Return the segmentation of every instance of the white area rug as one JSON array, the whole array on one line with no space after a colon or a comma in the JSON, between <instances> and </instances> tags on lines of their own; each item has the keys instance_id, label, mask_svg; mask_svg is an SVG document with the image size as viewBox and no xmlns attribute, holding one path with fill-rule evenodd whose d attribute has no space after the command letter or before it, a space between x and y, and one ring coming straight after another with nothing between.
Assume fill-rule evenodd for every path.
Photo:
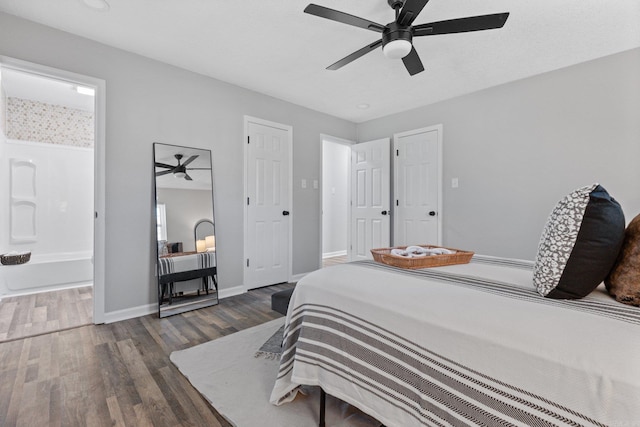
<instances>
[{"instance_id":1,"label":"white area rug","mask_svg":"<svg viewBox=\"0 0 640 427\"><path fill-rule=\"evenodd\" d=\"M170 359L189 380L194 387L210 402L213 407L233 425L239 427L313 427L318 425L319 403L319 392L317 388L310 388L307 396L300 395L292 402L277 407L269 403L269 398L277 373L279 360L255 357L262 344L269 339L284 322L282 318L181 351L172 352ZM379 424L353 407L328 396L326 410L326 426L331 427L379 426Z\"/></svg>"}]
</instances>

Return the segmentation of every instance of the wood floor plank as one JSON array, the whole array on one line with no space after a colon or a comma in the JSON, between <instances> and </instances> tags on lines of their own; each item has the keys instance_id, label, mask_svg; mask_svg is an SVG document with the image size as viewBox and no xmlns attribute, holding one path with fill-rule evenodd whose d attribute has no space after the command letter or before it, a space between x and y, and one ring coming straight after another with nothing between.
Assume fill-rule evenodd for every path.
<instances>
[{"instance_id":1,"label":"wood floor plank","mask_svg":"<svg viewBox=\"0 0 640 427\"><path fill-rule=\"evenodd\" d=\"M127 424L128 426L135 427L139 426L142 427L154 427L154 426L150 418L148 413L145 409L144 405L142 403L137 405L133 408L136 415L137 416L133 419L134 421Z\"/></svg>"},{"instance_id":2,"label":"wood floor plank","mask_svg":"<svg viewBox=\"0 0 640 427\"><path fill-rule=\"evenodd\" d=\"M58 427L62 426L62 413L63 405L60 381L59 377L54 377L48 381L49 385L49 427Z\"/></svg>"},{"instance_id":3,"label":"wood floor plank","mask_svg":"<svg viewBox=\"0 0 640 427\"><path fill-rule=\"evenodd\" d=\"M0 300L0 342L9 340L18 339L75 327L92 324L93 292L92 286L81 287L26 295L5 297Z\"/></svg>"},{"instance_id":4,"label":"wood floor plank","mask_svg":"<svg viewBox=\"0 0 640 427\"><path fill-rule=\"evenodd\" d=\"M22 344L16 373L11 393L7 397L9 401L5 418L5 425L16 425L19 419L20 409L22 405L23 393L26 376L26 370L28 358L28 353L31 345L31 341L26 341L20 344Z\"/></svg>"},{"instance_id":5,"label":"wood floor plank","mask_svg":"<svg viewBox=\"0 0 640 427\"><path fill-rule=\"evenodd\" d=\"M193 419L189 421L188 425L199 426L207 425L213 427L221 427L219 421L212 422L208 408L208 404L203 399L184 377L181 376L175 367L171 366L166 366L157 371L163 380L165 393L170 393L172 397L178 404L171 406L179 419L186 420L191 415ZM209 413L209 417L205 416Z\"/></svg>"},{"instance_id":6,"label":"wood floor plank","mask_svg":"<svg viewBox=\"0 0 640 427\"><path fill-rule=\"evenodd\" d=\"M115 342L100 344L97 348L97 353L99 364L103 367L102 372L103 385L107 399L115 400L118 404L120 412L122 413L125 420L135 420L138 416L133 408L143 403L140 397L132 378L130 377L125 363Z\"/></svg>"},{"instance_id":7,"label":"wood floor plank","mask_svg":"<svg viewBox=\"0 0 640 427\"><path fill-rule=\"evenodd\" d=\"M272 293L291 288L294 284L281 284L221 300L219 305L162 319L152 315L106 325L89 325L62 331L0 343L0 426L32 425L63 426L199 426L230 427L229 423L217 413L171 362L169 358L172 351L184 349L282 316L270 309L270 297ZM22 304L33 308L47 307L46 322L51 322L49 306L45 297L39 297ZM18 317L10 306L0 306L0 323L9 318L9 324ZM86 295L85 291L77 291L76 297ZM37 319L42 319L45 315L40 311ZM24 328L26 320L19 327Z\"/></svg>"}]
</instances>

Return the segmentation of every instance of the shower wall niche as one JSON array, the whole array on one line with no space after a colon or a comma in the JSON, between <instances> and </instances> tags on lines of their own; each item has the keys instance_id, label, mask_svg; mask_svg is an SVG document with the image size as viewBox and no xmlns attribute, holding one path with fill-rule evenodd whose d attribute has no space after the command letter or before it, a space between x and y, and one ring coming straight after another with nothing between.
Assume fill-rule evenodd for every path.
<instances>
[{"instance_id":1,"label":"shower wall niche","mask_svg":"<svg viewBox=\"0 0 640 427\"><path fill-rule=\"evenodd\" d=\"M37 241L36 216L37 203L36 194L36 165L33 161L12 158L10 162L10 240L12 244L21 243L29 243Z\"/></svg>"}]
</instances>

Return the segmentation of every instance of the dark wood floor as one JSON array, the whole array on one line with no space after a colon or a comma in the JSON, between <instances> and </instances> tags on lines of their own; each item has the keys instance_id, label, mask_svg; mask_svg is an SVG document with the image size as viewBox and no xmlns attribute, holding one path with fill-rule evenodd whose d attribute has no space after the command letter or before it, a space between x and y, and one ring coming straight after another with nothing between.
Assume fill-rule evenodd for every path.
<instances>
[{"instance_id":1,"label":"dark wood floor","mask_svg":"<svg viewBox=\"0 0 640 427\"><path fill-rule=\"evenodd\" d=\"M28 337L76 327L83 325L88 325L92 323L93 303L93 286L84 286L69 289L18 296L5 297L0 300L0 342Z\"/></svg>"},{"instance_id":2,"label":"dark wood floor","mask_svg":"<svg viewBox=\"0 0 640 427\"><path fill-rule=\"evenodd\" d=\"M230 426L200 395L169 361L171 351L187 348L282 316L270 309L270 295L280 290L291 288L294 284L283 284L251 291L245 294L221 300L220 305L162 319L152 315L106 325L88 325L69 330L0 343L0 426L199 426L226 427Z\"/></svg>"}]
</instances>

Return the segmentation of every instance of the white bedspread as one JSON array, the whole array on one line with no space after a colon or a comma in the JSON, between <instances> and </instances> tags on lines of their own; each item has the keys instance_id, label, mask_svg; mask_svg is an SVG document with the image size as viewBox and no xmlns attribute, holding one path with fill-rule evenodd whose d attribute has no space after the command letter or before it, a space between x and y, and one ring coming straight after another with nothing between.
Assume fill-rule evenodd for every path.
<instances>
[{"instance_id":1,"label":"white bedspread","mask_svg":"<svg viewBox=\"0 0 640 427\"><path fill-rule=\"evenodd\" d=\"M292 400L301 384L322 386L326 392L358 407L388 426L453 425L583 425L640 426L640 309L616 303L601 287L586 298L578 301L551 300L539 296L532 287L532 270L526 265L473 262L469 264L410 271L365 261L322 269L308 275L298 283L290 303L279 375L271 396L272 403L279 404Z\"/></svg>"}]
</instances>

